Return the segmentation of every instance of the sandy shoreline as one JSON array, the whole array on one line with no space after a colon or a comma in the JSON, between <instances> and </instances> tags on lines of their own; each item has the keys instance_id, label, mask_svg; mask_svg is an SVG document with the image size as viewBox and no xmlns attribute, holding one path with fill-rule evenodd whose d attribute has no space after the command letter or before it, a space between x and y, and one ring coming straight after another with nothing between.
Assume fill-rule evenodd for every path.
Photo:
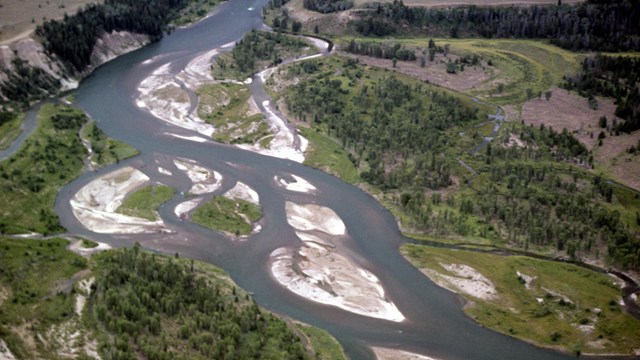
<instances>
[{"instance_id":1,"label":"sandy shoreline","mask_svg":"<svg viewBox=\"0 0 640 360\"><path fill-rule=\"evenodd\" d=\"M162 220L152 221L116 213L116 211L128 194L133 192L149 182L149 177L143 173L131 167L124 167L94 180L79 190L71 200L72 212L86 229L99 233L123 234L169 232Z\"/></svg>"},{"instance_id":2,"label":"sandy shoreline","mask_svg":"<svg viewBox=\"0 0 640 360\"><path fill-rule=\"evenodd\" d=\"M372 348L378 360L437 360L434 358L423 355L396 349L392 349L379 347L372 347Z\"/></svg>"}]
</instances>

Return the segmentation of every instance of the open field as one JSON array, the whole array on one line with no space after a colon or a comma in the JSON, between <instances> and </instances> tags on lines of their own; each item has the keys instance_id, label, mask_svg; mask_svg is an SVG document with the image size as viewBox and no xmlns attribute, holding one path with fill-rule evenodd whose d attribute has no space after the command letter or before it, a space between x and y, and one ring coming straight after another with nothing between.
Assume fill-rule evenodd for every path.
<instances>
[{"instance_id":1,"label":"open field","mask_svg":"<svg viewBox=\"0 0 640 360\"><path fill-rule=\"evenodd\" d=\"M1 220L0 225L3 233L23 233L28 232L51 233L63 230L59 224L57 215L53 211L53 205L59 187L80 175L83 167L82 159L87 153L77 134L80 128L88 119L80 110L66 106L46 104L40 109L38 127L31 137L27 139L18 153L0 163L0 187L2 191L0 198ZM57 119L55 127L53 119Z\"/></svg>"},{"instance_id":2,"label":"open field","mask_svg":"<svg viewBox=\"0 0 640 360\"><path fill-rule=\"evenodd\" d=\"M495 39L442 39L434 38L435 44L440 47L449 46L451 55L445 58L441 53L437 55L434 64L428 61L425 68L419 67L418 62L407 63L399 61L397 71L407 73L420 79L426 80L442 86L455 89L500 105L521 103L527 100L527 89L531 89L533 96L537 98L540 92L544 93L561 82L564 75L577 72L581 61L585 55L571 52L541 41L529 40ZM465 67L471 71L458 71L454 74L446 74L446 63L450 59L454 61L464 55L477 55L481 57L481 65ZM429 37L418 39L395 39L391 42L404 45L407 49L415 49L417 55L428 48ZM370 59L365 61L376 61L376 65L391 69L391 60ZM338 44L345 46L353 37L339 37ZM386 41L379 39L367 39L367 41ZM492 66L486 64L491 60Z\"/></svg>"},{"instance_id":3,"label":"open field","mask_svg":"<svg viewBox=\"0 0 640 360\"><path fill-rule=\"evenodd\" d=\"M174 193L174 189L165 185L158 184L156 185L149 185L128 195L125 199L122 204L116 211L129 216L143 218L152 221L159 220L156 211L160 205L173 197Z\"/></svg>"},{"instance_id":4,"label":"open field","mask_svg":"<svg viewBox=\"0 0 640 360\"><path fill-rule=\"evenodd\" d=\"M314 167L335 175L347 182L354 184L360 182L360 178L355 167L348 157L348 153L333 139L316 130L305 128L300 128L301 133L309 140L309 149L307 150L304 164L309 166Z\"/></svg>"},{"instance_id":5,"label":"open field","mask_svg":"<svg viewBox=\"0 0 640 360\"><path fill-rule=\"evenodd\" d=\"M572 265L515 256L501 256L458 250L449 250L416 245L403 245L402 252L410 261L438 283L458 293L469 300L464 312L483 325L506 334L522 338L540 345L556 347L571 353L610 353L633 354L640 345L640 323L620 308L620 291L609 276ZM493 288L493 296L482 298L482 293L473 293L482 287ZM466 269L465 275L459 273L459 269Z\"/></svg>"},{"instance_id":6,"label":"open field","mask_svg":"<svg viewBox=\"0 0 640 360\"><path fill-rule=\"evenodd\" d=\"M65 14L73 14L79 9L88 4L104 2L100 0L58 0L54 1L46 0L0 0L0 44L10 42L19 38L28 36L35 28L45 20L56 19L62 19Z\"/></svg>"}]
</instances>

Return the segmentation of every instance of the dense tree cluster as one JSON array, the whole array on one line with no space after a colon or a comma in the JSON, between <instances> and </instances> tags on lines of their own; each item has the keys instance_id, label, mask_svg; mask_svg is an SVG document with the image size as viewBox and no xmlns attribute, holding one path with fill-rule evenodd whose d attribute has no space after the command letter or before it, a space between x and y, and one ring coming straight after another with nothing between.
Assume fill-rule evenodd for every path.
<instances>
[{"instance_id":1,"label":"dense tree cluster","mask_svg":"<svg viewBox=\"0 0 640 360\"><path fill-rule=\"evenodd\" d=\"M71 72L82 72L90 63L90 57L97 39L101 35L105 32L118 31L128 31L150 35L153 40L161 37L174 13L187 3L187 0L107 0L102 4L92 4L72 16L65 16L63 20L49 20L36 29L36 34L41 37L44 46L47 51L56 55L66 63Z\"/></svg>"},{"instance_id":2,"label":"dense tree cluster","mask_svg":"<svg viewBox=\"0 0 640 360\"><path fill-rule=\"evenodd\" d=\"M218 64L223 70L230 66L235 68L242 73L250 73L257 70L260 61L268 61L273 65L278 64L282 62L283 50L300 49L306 47L306 43L296 38L279 33L260 31L253 30L245 35L243 39L237 43L232 52L233 63L229 64L225 63L224 59L219 59Z\"/></svg>"},{"instance_id":3,"label":"dense tree cluster","mask_svg":"<svg viewBox=\"0 0 640 360\"><path fill-rule=\"evenodd\" d=\"M14 118L15 120L16 115L14 112L4 111L0 111L0 126L13 120Z\"/></svg>"},{"instance_id":4,"label":"dense tree cluster","mask_svg":"<svg viewBox=\"0 0 640 360\"><path fill-rule=\"evenodd\" d=\"M463 6L446 8L407 7L399 0L392 3L379 4L376 11L361 12L361 18L353 22L354 27L360 34L382 36L397 32L411 32L424 34L456 37L463 36L480 36L490 38L512 38L549 39L554 43L570 50L596 50L611 51L640 50L640 2L627 0L608 2L589 2L572 5L555 5L496 7Z\"/></svg>"},{"instance_id":5,"label":"dense tree cluster","mask_svg":"<svg viewBox=\"0 0 640 360\"><path fill-rule=\"evenodd\" d=\"M328 13L346 10L353 7L353 0L304 0L303 5L306 9L322 13Z\"/></svg>"},{"instance_id":6,"label":"dense tree cluster","mask_svg":"<svg viewBox=\"0 0 640 360\"><path fill-rule=\"evenodd\" d=\"M416 61L416 56L415 51L404 48L401 44L397 44L367 41L362 41L352 40L344 49L345 51L356 54L388 59L395 59L403 61Z\"/></svg>"},{"instance_id":7,"label":"dense tree cluster","mask_svg":"<svg viewBox=\"0 0 640 360\"><path fill-rule=\"evenodd\" d=\"M194 270L194 265L140 251L138 244L132 249L126 249L102 254L99 260L102 271L98 276L92 301L92 314L113 336L107 343L101 344L101 351L106 359L138 359L142 357L149 360L164 359L304 359L308 357L299 339L282 320L262 310L244 294L224 281L211 276L205 276Z\"/></svg>"},{"instance_id":8,"label":"dense tree cluster","mask_svg":"<svg viewBox=\"0 0 640 360\"><path fill-rule=\"evenodd\" d=\"M27 62L17 57L13 59L13 71L9 72L7 81L0 84L0 91L7 99L21 104L26 108L30 101L44 98L46 96L56 92L60 86L60 82L42 69L29 66Z\"/></svg>"},{"instance_id":9,"label":"dense tree cluster","mask_svg":"<svg viewBox=\"0 0 640 360\"><path fill-rule=\"evenodd\" d=\"M632 57L620 57L597 55L593 57L587 58L583 61L581 74L573 76L566 76L563 86L570 90L576 90L583 96L593 99L593 95L599 95L616 98L616 115L626 121L612 124L613 131L631 132L640 128L640 59ZM607 127L606 117L602 128Z\"/></svg>"},{"instance_id":10,"label":"dense tree cluster","mask_svg":"<svg viewBox=\"0 0 640 360\"><path fill-rule=\"evenodd\" d=\"M296 66L306 72L320 73L313 79L294 86L286 99L288 109L299 118L323 126L329 135L340 140L345 148L350 150L353 163L357 165L366 162L368 169L361 174L363 179L384 189L401 187L407 184L433 188L437 188L450 185L450 165L438 154L447 144L445 130L461 124L475 121L478 117L478 110L464 104L460 99L435 88L418 83L410 84L393 76L383 77L369 84L355 84L360 82L361 68L352 60L345 60L344 72L349 77L347 81L332 75L331 71L321 72L319 66L306 65L312 60Z\"/></svg>"},{"instance_id":11,"label":"dense tree cluster","mask_svg":"<svg viewBox=\"0 0 640 360\"><path fill-rule=\"evenodd\" d=\"M579 251L600 256L609 255L611 259L628 268L640 268L640 241L622 220L620 212L609 208L616 195L615 186L568 163L575 162L583 165L591 161L589 151L566 131L559 132L543 127L539 129L524 127L518 130L513 128L504 139L516 136L526 145L522 147L500 144L488 147L480 156L484 163L477 168L482 177L472 185L473 190L460 195L449 195L444 198L438 193L427 198L420 189L404 193L400 198L400 205L413 216L415 223L436 235L446 235L479 236L487 238L497 237L528 250L530 246L554 247L558 250L565 250L572 258ZM608 254L599 254L599 245L605 245ZM633 196L625 193L619 196Z\"/></svg>"}]
</instances>

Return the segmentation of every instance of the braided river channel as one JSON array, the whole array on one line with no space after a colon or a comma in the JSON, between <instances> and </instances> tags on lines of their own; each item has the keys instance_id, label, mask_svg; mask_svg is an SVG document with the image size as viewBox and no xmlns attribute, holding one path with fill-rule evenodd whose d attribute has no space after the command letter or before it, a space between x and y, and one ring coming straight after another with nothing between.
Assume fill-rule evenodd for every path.
<instances>
[{"instance_id":1,"label":"braided river channel","mask_svg":"<svg viewBox=\"0 0 640 360\"><path fill-rule=\"evenodd\" d=\"M60 190L55 208L68 232L119 247L139 242L146 249L205 261L223 268L239 286L252 293L257 303L269 310L325 329L338 339L351 359L375 359L372 346L405 351L436 359L555 359L568 357L561 353L540 348L481 327L463 313L461 298L437 286L401 256L399 246L408 240L401 235L394 216L364 191L333 176L288 159L263 155L234 146L216 143L195 130L162 121L138 103L140 83L160 69L168 76L179 73L197 58L214 50L227 48L250 30L263 27L260 10L267 0L231 0L222 4L207 18L187 28L175 30L160 41L118 58L100 67L81 82L76 92L76 104L86 112L108 136L127 143L141 151L140 155L96 171L89 171ZM374 316L342 307L307 299L282 284L273 273L274 251L281 249L299 249L302 244L300 235L287 219L287 212L291 204L311 204L331 209L342 221L347 230L330 247L383 289L383 300L400 318ZM132 234L92 230L75 215L72 203L79 192L88 184L103 176L126 168L138 170L152 182L163 183L176 189L176 195L158 209L163 223L162 230ZM241 182L258 194L262 208L261 231L239 241L183 220L175 211L177 205L185 202L194 182L180 166L186 162L217 172L221 179L216 190L204 195L204 200L227 191ZM260 111L270 113L271 109L259 77L255 76L249 87ZM303 179L316 189L311 192L292 191L273 179Z\"/></svg>"}]
</instances>

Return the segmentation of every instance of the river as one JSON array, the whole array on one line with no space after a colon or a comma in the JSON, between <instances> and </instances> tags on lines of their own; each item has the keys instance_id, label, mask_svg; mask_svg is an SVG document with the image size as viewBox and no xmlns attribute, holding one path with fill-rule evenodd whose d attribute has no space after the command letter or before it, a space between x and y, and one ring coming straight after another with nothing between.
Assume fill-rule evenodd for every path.
<instances>
[{"instance_id":1,"label":"river","mask_svg":"<svg viewBox=\"0 0 640 360\"><path fill-rule=\"evenodd\" d=\"M261 10L266 0L233 0L219 5L213 15L189 28L178 29L158 42L107 63L81 82L76 95L76 104L90 115L108 136L128 143L141 151L141 155L93 172L86 173L63 188L57 197L56 210L68 231L117 246L129 246L137 241L148 249L207 261L225 269L237 284L253 294L259 304L270 310L326 329L339 340L351 359L370 359L375 357L369 346L396 348L440 359L560 359L568 356L557 352L543 349L481 327L462 312L462 299L434 284L400 255L398 248L406 239L400 234L394 217L373 198L361 190L325 173L290 161L261 155L210 141L200 143L170 136L165 133L195 136L194 132L176 127L157 119L136 105L137 89L140 82L159 67L169 63L172 72L179 72L191 60L204 52L241 39L245 32L262 27ZM358 315L297 296L279 284L271 275L269 256L273 250L285 246L298 246L299 241L285 219L285 201L314 203L332 208L346 224L350 238L344 246L362 267L370 271L380 279L388 296L406 317L404 322L393 322ZM177 188L176 196L160 208L159 213L174 234L104 235L86 230L71 212L70 200L80 188L98 177L123 166L134 166L155 180ZM175 170L172 160L177 157L190 158L225 175L223 185L216 193L225 192L238 179L254 188L260 195L264 216L264 230L245 241L232 241L217 233L179 220L173 212L175 205L184 200L180 192L189 191L189 179L177 171L171 176L158 172L157 166ZM294 174L307 180L319 190L316 194L291 193L276 185L272 177Z\"/></svg>"}]
</instances>

